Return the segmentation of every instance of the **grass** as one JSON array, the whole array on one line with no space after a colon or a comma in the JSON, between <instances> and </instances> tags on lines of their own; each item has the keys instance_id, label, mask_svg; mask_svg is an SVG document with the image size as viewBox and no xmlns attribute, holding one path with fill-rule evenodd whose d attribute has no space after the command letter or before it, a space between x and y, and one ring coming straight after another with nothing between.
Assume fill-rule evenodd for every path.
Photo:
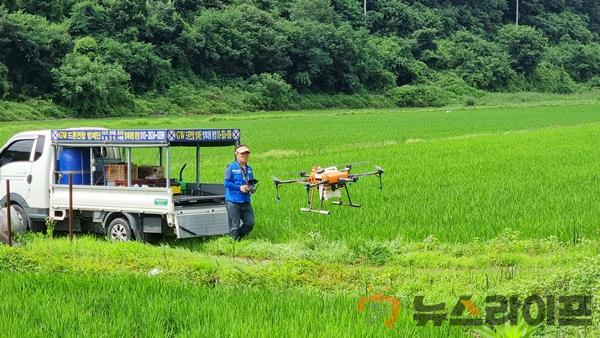
<instances>
[{"instance_id":1,"label":"grass","mask_svg":"<svg viewBox=\"0 0 600 338\"><path fill-rule=\"evenodd\" d=\"M505 93L488 93L480 98L474 99L477 106L521 106L530 104L539 105L570 105L582 103L597 103L600 96L598 90L590 90L566 95L564 94L558 94L531 92Z\"/></svg>"},{"instance_id":2,"label":"grass","mask_svg":"<svg viewBox=\"0 0 600 338\"><path fill-rule=\"evenodd\" d=\"M349 296L317 293L300 290L283 290L255 289L243 287L225 288L212 288L204 286L190 286L180 282L167 282L146 277L121 276L114 278L97 277L88 275L78 276L66 275L28 274L9 277L0 273L0 280L5 296L1 306L0 327L4 336L51 337L189 337L209 336L214 337L272 337L276 336L299 337L391 337L403 334L426 337L445 335L463 335L462 329L450 327L434 328L415 328L407 314L402 315L392 331L382 324L385 317L370 319L366 313L357 313L356 300ZM376 309L369 309L373 313Z\"/></svg>"},{"instance_id":3,"label":"grass","mask_svg":"<svg viewBox=\"0 0 600 338\"><path fill-rule=\"evenodd\" d=\"M113 128L207 128L232 127L241 128L243 141L249 144L253 152L250 160L261 183L254 200L258 223L252 237L277 242L284 242L317 233L328 239L412 240L421 241L431 235L443 241L466 242L476 238L491 239L507 228L518 230L525 238L544 238L556 235L561 241L570 241L581 237L597 239L599 235L600 213L598 197L600 164L599 159L600 102L559 106L527 106L519 108L484 108L453 110L335 110L197 117L180 117L149 119L67 120L39 122L36 128L62 128L72 126L101 126ZM354 200L364 206L360 209L344 209L337 206L330 217L301 213L297 210L305 205L305 194L301 186L282 186L282 202L276 204L274 186L269 182L273 176L292 177L297 170L307 170L316 165L346 164L352 162L368 162L354 171L367 171L377 164L385 168L383 192L377 191L375 178L366 178L351 187ZM204 181L221 182L225 165L232 160L230 149L203 149L202 154L202 177ZM173 153L173 178L194 151L177 148ZM2 126L0 140L6 140L13 132L32 128L29 123L7 123ZM139 164L156 162L156 151L134 151L133 160ZM193 166L190 162L183 177L192 181Z\"/></svg>"},{"instance_id":4,"label":"grass","mask_svg":"<svg viewBox=\"0 0 600 338\"><path fill-rule=\"evenodd\" d=\"M158 246L136 243L110 243L91 237L78 237L71 244L66 237L50 239L31 235L21 239L22 247L0 247L0 290L3 296L0 319L0 328L5 336L196 336L200 335L219 336L364 336L383 337L399 335L430 337L467 336L468 329L448 325L417 327L412 319L414 295L423 295L428 303L445 302L449 313L459 295L471 294L475 302L484 310L484 296L492 294L508 295L553 294L592 294L598 297L599 255L598 242L584 242L574 245L565 245L555 240L518 240L514 233L506 232L503 236L490 241L467 244L418 243L383 243L390 255L384 264L359 257L350 263L341 258L317 259L332 250L331 243L305 244L301 252L275 253L261 256L257 253L274 247L267 243L247 242L237 243L224 239L211 243L203 250L193 250L165 244ZM390 312L384 305L371 304L363 314L356 311L360 296L382 293L396 297L402 304L399 318L390 331L382 323ZM593 334L594 328L565 328L583 334ZM542 332L563 333L558 327L542 327ZM234 255L231 247L239 244ZM290 244L290 248L302 246Z\"/></svg>"},{"instance_id":5,"label":"grass","mask_svg":"<svg viewBox=\"0 0 600 338\"><path fill-rule=\"evenodd\" d=\"M78 237L72 244L62 237L50 239L32 235L21 238L21 248L0 247L0 291L5 297L1 310L0 330L7 336L288 336L473 336L468 329L450 326L418 328L412 319L411 303L416 295L424 295L429 303L446 302L450 308L459 295L470 294L481 308L486 295L587 294L599 297L600 263L600 161L600 102L594 96L550 97L518 96L501 98L505 105L497 108L495 98L481 98L483 107L428 109L344 109L205 116L187 116L123 119L37 121L34 128L49 129L76 126L101 126L111 128L241 128L243 141L252 149L251 162L261 183L253 199L258 223L248 240L237 243L225 237L168 242L153 245L137 243L114 244L92 237ZM383 191L379 192L374 178L365 178L352 187L353 200L364 205L358 209L333 208L330 216L300 213L306 195L300 186L281 187L282 202L276 203L271 176L290 177L292 172L316 165L346 164L352 162L368 162L355 168L356 173L380 164L385 170ZM380 324L389 309L372 305L361 315L355 309L360 296L381 292L399 298L403 306L393 332ZM202 149L202 181L221 182L225 165L232 160L231 149ZM591 328L541 326L536 334L551 336L600 336L600 308L595 301ZM0 143L18 131L33 129L31 122L0 123ZM155 150L136 150L133 157L137 165L155 162ZM192 152L173 150L173 168L177 173ZM183 178L191 181L193 170L190 162Z\"/></svg>"},{"instance_id":6,"label":"grass","mask_svg":"<svg viewBox=\"0 0 600 338\"><path fill-rule=\"evenodd\" d=\"M0 268L5 271L24 273L47 273L58 272L76 274L114 275L124 273L144 275L156 267L161 271L161 278L186 281L196 284L234 286L240 284L283 288L300 286L309 289L359 293L367 286L403 291L419 287L411 278L418 276L443 280L452 275L456 286L467 289L475 284L481 290L502 286L506 281L504 274L508 269L519 269L519 277L530 277L541 272L546 277L556 274L564 267L582 262L587 258L600 254L596 241L585 241L575 245L564 245L555 239L535 240L520 240L505 234L493 240L474 242L467 244L447 244L433 241L426 243L398 242L372 242L363 247L338 241L311 241L277 244L261 241L234 242L227 238L207 241L201 245L193 242L156 245L137 243L113 244L91 237L83 237L71 243L65 238L45 239L35 235L20 239L21 247L0 247ZM418 288L418 292L430 292L434 294L448 294L444 284L430 290Z\"/></svg>"}]
</instances>

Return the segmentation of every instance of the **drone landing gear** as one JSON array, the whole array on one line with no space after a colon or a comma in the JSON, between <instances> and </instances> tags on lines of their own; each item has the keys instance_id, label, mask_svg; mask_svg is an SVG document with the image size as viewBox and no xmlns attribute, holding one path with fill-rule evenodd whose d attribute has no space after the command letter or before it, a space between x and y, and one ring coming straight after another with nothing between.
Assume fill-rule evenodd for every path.
<instances>
[{"instance_id":1,"label":"drone landing gear","mask_svg":"<svg viewBox=\"0 0 600 338\"><path fill-rule=\"evenodd\" d=\"M306 212L311 212L329 215L331 211L323 209L324 196L320 196L319 200L320 202L319 209L314 209L314 198L316 194L322 195L318 191L318 189L314 186L307 186L307 190L308 208L301 208L301 211ZM336 205L343 206L353 207L357 208L361 206L352 202L347 184L343 184L341 188L345 188L346 194L348 201L349 202L345 203L340 199L336 201L331 202Z\"/></svg>"},{"instance_id":2,"label":"drone landing gear","mask_svg":"<svg viewBox=\"0 0 600 338\"><path fill-rule=\"evenodd\" d=\"M307 208L301 208L300 210L304 212L311 212L323 214L328 215L331 213L329 210L322 210Z\"/></svg>"},{"instance_id":3,"label":"drone landing gear","mask_svg":"<svg viewBox=\"0 0 600 338\"><path fill-rule=\"evenodd\" d=\"M352 203L348 187L345 183L343 187L345 188L346 194L348 201L348 203L344 203L340 197L339 201L333 201L332 203L336 205L343 206L356 207L357 209L361 205Z\"/></svg>"},{"instance_id":4,"label":"drone landing gear","mask_svg":"<svg viewBox=\"0 0 600 338\"><path fill-rule=\"evenodd\" d=\"M304 212L312 212L321 214L328 215L331 213L329 210L325 210L323 209L323 205L324 197L321 196L319 200L320 200L320 204L319 209L317 209L313 208L314 203L314 195L317 194L318 189L317 186L315 186L307 185L306 188L307 192L308 208L301 208L300 210Z\"/></svg>"},{"instance_id":5,"label":"drone landing gear","mask_svg":"<svg viewBox=\"0 0 600 338\"><path fill-rule=\"evenodd\" d=\"M333 201L332 204L333 204L341 206L355 207L357 208L362 207L358 204L348 203L343 203L343 201L339 200L341 201Z\"/></svg>"}]
</instances>

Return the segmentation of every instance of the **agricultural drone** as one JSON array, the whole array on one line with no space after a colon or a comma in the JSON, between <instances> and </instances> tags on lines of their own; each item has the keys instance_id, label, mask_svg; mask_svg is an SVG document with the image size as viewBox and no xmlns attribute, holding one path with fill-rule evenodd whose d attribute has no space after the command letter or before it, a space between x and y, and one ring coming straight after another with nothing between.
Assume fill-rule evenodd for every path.
<instances>
[{"instance_id":1,"label":"agricultural drone","mask_svg":"<svg viewBox=\"0 0 600 338\"><path fill-rule=\"evenodd\" d=\"M351 199L348 187L351 183L357 182L360 177L376 175L379 177L379 189L382 190L382 181L381 177L384 171L381 167L376 166L374 171L356 174L351 174L352 165L350 164L340 170L335 166L323 168L314 166L309 174L304 171L299 172L300 178L283 180L275 177L273 179L276 189L276 195L278 202L280 199L279 190L279 186L284 184L295 183L301 184L305 187L307 194L308 208L301 208L301 211L310 212L314 212L322 214L330 214L329 210L323 210L323 201L333 198L338 198L333 203L337 205L356 207L360 207L360 204L354 204ZM348 202L344 203L341 198L341 190L345 189ZM315 209L315 195L319 200L319 209Z\"/></svg>"}]
</instances>

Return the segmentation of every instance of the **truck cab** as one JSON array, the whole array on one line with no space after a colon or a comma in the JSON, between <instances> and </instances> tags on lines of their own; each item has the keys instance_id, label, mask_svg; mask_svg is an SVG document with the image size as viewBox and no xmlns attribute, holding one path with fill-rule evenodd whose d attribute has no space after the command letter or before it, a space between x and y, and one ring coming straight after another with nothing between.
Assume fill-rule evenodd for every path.
<instances>
[{"instance_id":1,"label":"truck cab","mask_svg":"<svg viewBox=\"0 0 600 338\"><path fill-rule=\"evenodd\" d=\"M0 148L0 205L6 204L6 181L10 180L11 201L22 219L23 229L14 229L19 231L34 229L48 217L49 201L50 157L50 131L30 131L17 134L8 140L5 145Z\"/></svg>"}]
</instances>

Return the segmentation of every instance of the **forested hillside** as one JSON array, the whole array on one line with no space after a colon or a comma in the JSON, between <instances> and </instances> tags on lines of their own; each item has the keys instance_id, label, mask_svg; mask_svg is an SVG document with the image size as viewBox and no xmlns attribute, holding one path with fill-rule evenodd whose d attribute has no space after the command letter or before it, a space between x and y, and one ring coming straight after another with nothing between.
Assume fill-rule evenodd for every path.
<instances>
[{"instance_id":1,"label":"forested hillside","mask_svg":"<svg viewBox=\"0 0 600 338\"><path fill-rule=\"evenodd\" d=\"M205 113L302 108L321 106L437 106L479 95L484 91L531 91L566 93L600 86L600 2L596 0L520 0L519 5L519 24L515 25L516 1L498 0L367 0L365 14L362 0L162 0L3 0L0 9L0 100L0 118L121 115L125 112L184 112Z\"/></svg>"}]
</instances>

